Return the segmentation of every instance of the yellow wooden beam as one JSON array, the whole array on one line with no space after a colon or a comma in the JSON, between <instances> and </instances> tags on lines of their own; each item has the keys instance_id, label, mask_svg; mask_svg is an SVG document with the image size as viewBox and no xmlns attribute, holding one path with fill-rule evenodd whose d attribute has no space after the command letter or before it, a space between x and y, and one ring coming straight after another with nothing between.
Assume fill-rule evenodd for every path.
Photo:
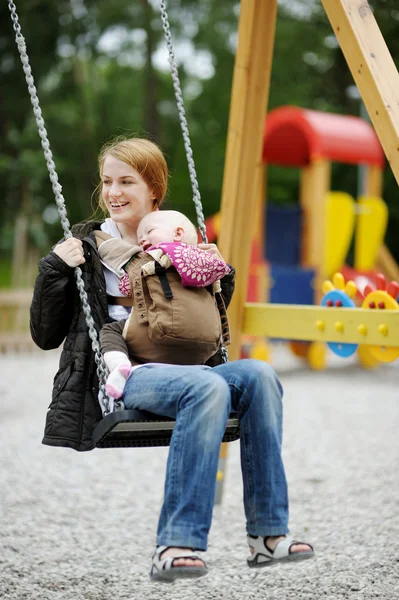
<instances>
[{"instance_id":1,"label":"yellow wooden beam","mask_svg":"<svg viewBox=\"0 0 399 600\"><path fill-rule=\"evenodd\" d=\"M255 220L258 178L262 151L264 117L267 110L277 10L277 0L241 0L237 50L235 62L223 185L221 209L221 229L218 242L223 257L234 266L237 272L235 293L229 311L229 317L232 341L229 351L230 359L239 358L241 333L244 305L247 295L249 265L252 239L255 231Z\"/></svg>"},{"instance_id":2,"label":"yellow wooden beam","mask_svg":"<svg viewBox=\"0 0 399 600\"><path fill-rule=\"evenodd\" d=\"M256 182L257 180L256 195L255 218L255 226L254 241L259 245L262 258L264 256L265 236L265 221L266 191L265 172L263 164L259 163L257 171ZM268 275L266 269L266 265L256 265L252 264L249 269L256 269L257 285L255 302L268 302Z\"/></svg>"},{"instance_id":3,"label":"yellow wooden beam","mask_svg":"<svg viewBox=\"0 0 399 600\"><path fill-rule=\"evenodd\" d=\"M368 168L368 172L366 178L366 184L364 192L364 196L372 196L383 197L383 174L382 170L379 166L375 165L370 165Z\"/></svg>"},{"instance_id":4,"label":"yellow wooden beam","mask_svg":"<svg viewBox=\"0 0 399 600\"><path fill-rule=\"evenodd\" d=\"M330 190L331 172L331 164L328 160L319 158L313 160L311 164L304 168L301 173L300 186L300 203L303 214L303 219L302 236L303 242L301 251L302 265L309 268L319 268L325 253L324 249L326 234L326 194Z\"/></svg>"},{"instance_id":5,"label":"yellow wooden beam","mask_svg":"<svg viewBox=\"0 0 399 600\"><path fill-rule=\"evenodd\" d=\"M294 340L352 343L389 346L399 347L399 310L372 310L356 308L333 308L317 306L299 306L295 305L246 303L244 314L244 334L255 335ZM379 331L380 325L386 325L385 334ZM342 325L337 329L337 322Z\"/></svg>"},{"instance_id":6,"label":"yellow wooden beam","mask_svg":"<svg viewBox=\"0 0 399 600\"><path fill-rule=\"evenodd\" d=\"M300 202L303 218L302 232L301 265L306 268L312 268L316 271L313 282L314 294L314 299L316 303L320 302L322 295L322 283L329 274L322 271L325 261L326 250L325 246L327 233L326 228L326 194L330 190L331 174L331 162L321 158L315 158L311 163L301 171L300 186Z\"/></svg>"},{"instance_id":7,"label":"yellow wooden beam","mask_svg":"<svg viewBox=\"0 0 399 600\"><path fill-rule=\"evenodd\" d=\"M321 0L356 84L358 88L396 179L399 185L399 105L398 101L399 75L367 0Z\"/></svg>"}]
</instances>

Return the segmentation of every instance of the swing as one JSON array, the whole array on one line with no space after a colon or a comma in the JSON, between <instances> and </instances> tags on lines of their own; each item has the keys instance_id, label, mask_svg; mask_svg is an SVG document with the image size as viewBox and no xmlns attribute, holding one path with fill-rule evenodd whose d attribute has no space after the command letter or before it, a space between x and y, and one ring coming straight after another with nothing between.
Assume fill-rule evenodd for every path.
<instances>
[{"instance_id":1,"label":"swing","mask_svg":"<svg viewBox=\"0 0 399 600\"><path fill-rule=\"evenodd\" d=\"M175 423L174 419L159 416L144 410L126 410L120 401L115 402L108 397L104 387L109 372L101 354L97 333L84 286L80 267L75 267L76 283L82 303L96 364L100 390L100 400L103 416L91 435L96 448L165 446L169 446ZM42 115L27 52L24 38L22 33L14 0L7 0L16 37L16 42L20 56L40 137L65 239L72 237L64 200ZM203 242L207 243L205 224L198 184L181 89L171 36L168 15L165 0L159 0L160 10L165 39L168 49L171 72L185 148L197 217L198 226ZM239 439L239 422L236 414L231 414L227 422L223 442L233 441ZM227 363L227 350L222 346L223 361Z\"/></svg>"}]
</instances>

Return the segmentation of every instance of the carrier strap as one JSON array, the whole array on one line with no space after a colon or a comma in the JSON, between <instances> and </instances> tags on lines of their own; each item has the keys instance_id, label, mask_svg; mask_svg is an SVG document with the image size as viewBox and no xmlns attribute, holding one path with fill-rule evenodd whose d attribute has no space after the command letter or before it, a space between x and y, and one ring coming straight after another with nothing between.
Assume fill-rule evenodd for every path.
<instances>
[{"instance_id":1,"label":"carrier strap","mask_svg":"<svg viewBox=\"0 0 399 600\"><path fill-rule=\"evenodd\" d=\"M154 260L155 268L155 273L159 278L163 293L166 299L173 299L173 295L166 273L166 269L158 262Z\"/></svg>"}]
</instances>

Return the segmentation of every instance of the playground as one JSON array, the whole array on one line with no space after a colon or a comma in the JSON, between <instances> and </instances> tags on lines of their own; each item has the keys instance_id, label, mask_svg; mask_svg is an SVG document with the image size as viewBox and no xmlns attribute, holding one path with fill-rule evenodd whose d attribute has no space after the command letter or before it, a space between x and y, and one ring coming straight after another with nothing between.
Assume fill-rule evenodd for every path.
<instances>
[{"instance_id":1,"label":"playground","mask_svg":"<svg viewBox=\"0 0 399 600\"><path fill-rule=\"evenodd\" d=\"M386 365L373 372L362 369L352 357L341 366L341 358L329 356L329 369L320 373L309 371L281 344L273 349L275 364L285 390L284 457L290 491L291 528L294 535L311 539L315 546L316 559L298 565L273 567L257 570L247 568L238 441L230 444L222 504L215 507L208 556L211 571L208 576L194 583L177 582L171 586L150 583L147 572L154 541L150 532L155 530L157 513L160 506L167 448L100 450L79 455L66 449L52 449L39 444L51 386L51 374L56 369L58 353L33 354L29 357L6 357L1 360L2 399L2 417L0 421L1 501L0 524L0 589L7 600L63 600L67 597L85 600L96 600L114 597L120 600L176 600L307 599L391 600L396 597L399 581L399 526L397 496L399 473L397 386L399 374L397 363Z\"/></svg>"},{"instance_id":2,"label":"playground","mask_svg":"<svg viewBox=\"0 0 399 600\"><path fill-rule=\"evenodd\" d=\"M154 553L156 526L170 472L164 484L168 444L176 451L181 404L172 417L167 411L127 407L128 393L113 397L106 385L114 368L105 363L98 341L100 328L121 319L110 313L117 305L142 324L148 323L142 271L134 282L115 272L117 293L105 279L91 231L72 234L49 140L32 73L14 2L10 0L9 8L34 116L44 153L58 214L66 245L71 241L79 259L71 264L61 249L46 256L48 271L43 268L34 292L31 332L42 352L33 347L28 318L32 294L32 273L41 242L29 253L27 214L16 219L13 261L22 275L11 288L0 291L0 331L2 410L0 421L0 595L10 600L115 599L306 599L392 600L399 589L399 518L397 496L399 481L398 412L399 350L399 266L386 241L392 213L383 194L387 170L399 182L399 112L394 90L399 88L399 75L368 3L354 0L322 0L322 5L370 118L286 104L267 111L278 1L241 0L219 211L205 221L165 2L159 4L196 215L199 243L216 242L225 261L235 267L235 291L227 315L222 286L209 287L220 328L210 360L219 353L224 364L242 358L257 358L274 366L284 389L284 432L283 455L290 497L290 528L295 540L309 540L316 550L314 560L286 565L291 547L283 559L267 547L271 529L258 537L268 552L258 564L255 550L252 566L270 563L266 569L248 569L239 437L245 454L256 435L265 443L251 462L265 464L273 426L275 444L279 427L259 418L249 429L249 408L229 403L236 391L265 406L276 392L247 394L248 386L222 381L229 407L213 452L204 447L202 421L192 421L203 454L215 457L209 481L217 483L207 565L162 565L162 548ZM155 215L165 194L158 196L135 167L133 175L100 180L103 202L107 185L126 189L108 195L108 215L123 216L121 229L107 237L138 244L136 215L125 218L137 198L127 190L137 172L151 195L147 214ZM298 170L298 194L289 205L276 204L268 187L269 167ZM335 164L358 169L358 193L332 185ZM173 299L166 268L157 263L151 276L159 277L166 300ZM245 361L247 382L261 370L265 381L272 371L263 364ZM43 172L21 200L25 210ZM203 388L205 359L193 368ZM245 499L255 490L244 467ZM132 374L129 356L122 385ZM184 405L187 388L182 389L178 402ZM46 414L45 445L40 444ZM86 76L76 65L77 81ZM205 498L212 485L200 487ZM52 91L50 78L42 88ZM66 337L62 356L58 347ZM68 307L57 316L62 302Z\"/></svg>"}]
</instances>

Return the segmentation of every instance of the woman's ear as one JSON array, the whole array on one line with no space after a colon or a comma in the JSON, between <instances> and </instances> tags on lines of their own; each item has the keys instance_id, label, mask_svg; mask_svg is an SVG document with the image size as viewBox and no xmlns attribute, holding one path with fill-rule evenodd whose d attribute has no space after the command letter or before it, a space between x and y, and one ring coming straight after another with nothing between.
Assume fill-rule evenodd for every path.
<instances>
[{"instance_id":1,"label":"woman's ear","mask_svg":"<svg viewBox=\"0 0 399 600\"><path fill-rule=\"evenodd\" d=\"M174 237L174 241L177 242L182 240L184 236L184 228L180 226L176 228L176 229Z\"/></svg>"}]
</instances>

